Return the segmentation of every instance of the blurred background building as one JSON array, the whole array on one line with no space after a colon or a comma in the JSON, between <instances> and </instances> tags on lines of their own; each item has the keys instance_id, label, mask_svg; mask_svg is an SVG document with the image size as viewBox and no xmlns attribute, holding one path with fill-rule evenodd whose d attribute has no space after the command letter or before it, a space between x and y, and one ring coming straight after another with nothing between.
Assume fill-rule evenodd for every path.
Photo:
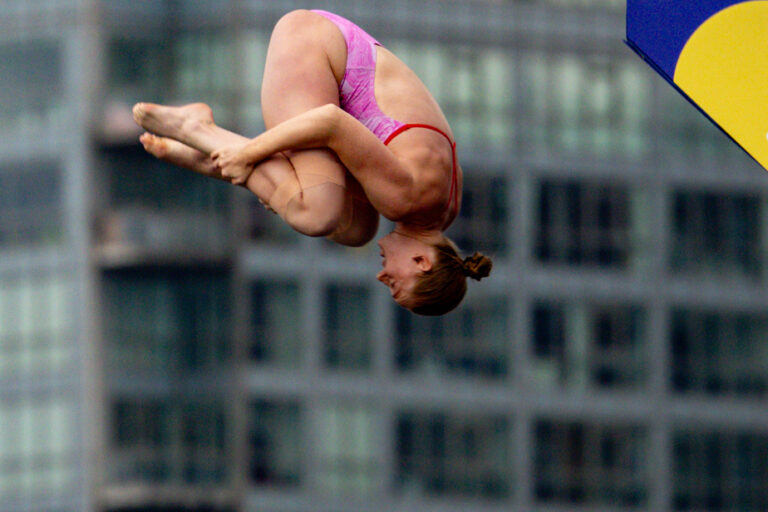
<instances>
[{"instance_id":1,"label":"blurred background building","mask_svg":"<svg viewBox=\"0 0 768 512\"><path fill-rule=\"evenodd\" d=\"M261 512L598 511L763 511L768 509L768 179L763 171L623 45L624 3L618 0L436 0L277 2L266 0L1 0L0 5L0 416L0 511L9 512L257 511ZM245 192L157 162L141 150L128 108L137 101L210 103L220 125L254 136L262 130L259 100L261 73L271 27L290 8L322 7L354 19L412 66L437 96L453 126L465 175L464 207L450 233L465 251L482 250L496 257L492 278L472 287L462 308L440 319L417 318L396 308L373 276L380 262L375 248L347 249L292 234Z\"/></svg>"}]
</instances>

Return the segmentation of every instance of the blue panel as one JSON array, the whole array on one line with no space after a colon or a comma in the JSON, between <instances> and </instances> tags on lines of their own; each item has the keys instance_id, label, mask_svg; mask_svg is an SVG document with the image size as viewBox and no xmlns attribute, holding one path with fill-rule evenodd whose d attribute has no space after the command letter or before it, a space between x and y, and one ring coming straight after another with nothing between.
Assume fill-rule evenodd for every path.
<instances>
[{"instance_id":1,"label":"blue panel","mask_svg":"<svg viewBox=\"0 0 768 512\"><path fill-rule=\"evenodd\" d=\"M631 46L653 64L656 69L669 81L673 77L678 58L685 44L696 29L710 17L726 7L742 2L738 0L627 0L627 40Z\"/></svg>"}]
</instances>

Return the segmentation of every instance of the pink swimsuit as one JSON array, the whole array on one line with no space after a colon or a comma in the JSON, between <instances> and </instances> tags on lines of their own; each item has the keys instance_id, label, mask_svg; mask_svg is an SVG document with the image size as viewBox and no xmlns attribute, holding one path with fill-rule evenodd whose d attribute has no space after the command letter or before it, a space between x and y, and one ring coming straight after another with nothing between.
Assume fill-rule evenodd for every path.
<instances>
[{"instance_id":1,"label":"pink swimsuit","mask_svg":"<svg viewBox=\"0 0 768 512\"><path fill-rule=\"evenodd\" d=\"M387 146L396 136L411 128L425 128L438 132L448 140L452 150L452 179L448 205L453 205L458 213L458 195L456 145L446 133L438 128L427 124L406 124L391 118L381 111L376 101L374 91L376 59L376 46L381 46L380 43L358 26L346 19L330 12L321 10L312 10L327 18L339 28L346 42L347 48L347 59L345 73L339 87L340 107L363 124Z\"/></svg>"}]
</instances>

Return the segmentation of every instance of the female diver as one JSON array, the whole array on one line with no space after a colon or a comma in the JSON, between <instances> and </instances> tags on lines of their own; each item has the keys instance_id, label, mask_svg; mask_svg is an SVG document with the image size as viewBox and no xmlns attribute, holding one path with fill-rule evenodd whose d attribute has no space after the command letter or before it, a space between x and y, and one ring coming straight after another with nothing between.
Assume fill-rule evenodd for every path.
<instances>
[{"instance_id":1,"label":"female diver","mask_svg":"<svg viewBox=\"0 0 768 512\"><path fill-rule=\"evenodd\" d=\"M450 127L436 101L412 70L360 28L344 18L325 11L296 10L282 17L272 32L265 65L261 102L266 131L252 140L215 125L210 107L200 103L177 107L140 103L133 108L135 121L148 132L139 138L148 152L165 161L250 189L260 201L297 231L308 236L323 236L342 245L362 246L376 235L380 215L394 222L394 230L378 241L384 265L376 278L387 286L396 302L417 314L441 315L458 306L466 292L466 276L478 280L489 275L493 262L478 252L464 259L443 232L458 215L461 200L462 176Z\"/></svg>"}]
</instances>

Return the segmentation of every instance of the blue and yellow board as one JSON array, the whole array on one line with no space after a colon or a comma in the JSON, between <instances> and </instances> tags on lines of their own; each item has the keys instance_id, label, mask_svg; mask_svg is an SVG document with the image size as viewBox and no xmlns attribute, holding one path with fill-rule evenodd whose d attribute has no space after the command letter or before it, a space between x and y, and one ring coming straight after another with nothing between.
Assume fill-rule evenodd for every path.
<instances>
[{"instance_id":1,"label":"blue and yellow board","mask_svg":"<svg viewBox=\"0 0 768 512\"><path fill-rule=\"evenodd\" d=\"M725 0L627 0L627 43L759 163L768 170L768 0L741 1Z\"/></svg>"}]
</instances>

